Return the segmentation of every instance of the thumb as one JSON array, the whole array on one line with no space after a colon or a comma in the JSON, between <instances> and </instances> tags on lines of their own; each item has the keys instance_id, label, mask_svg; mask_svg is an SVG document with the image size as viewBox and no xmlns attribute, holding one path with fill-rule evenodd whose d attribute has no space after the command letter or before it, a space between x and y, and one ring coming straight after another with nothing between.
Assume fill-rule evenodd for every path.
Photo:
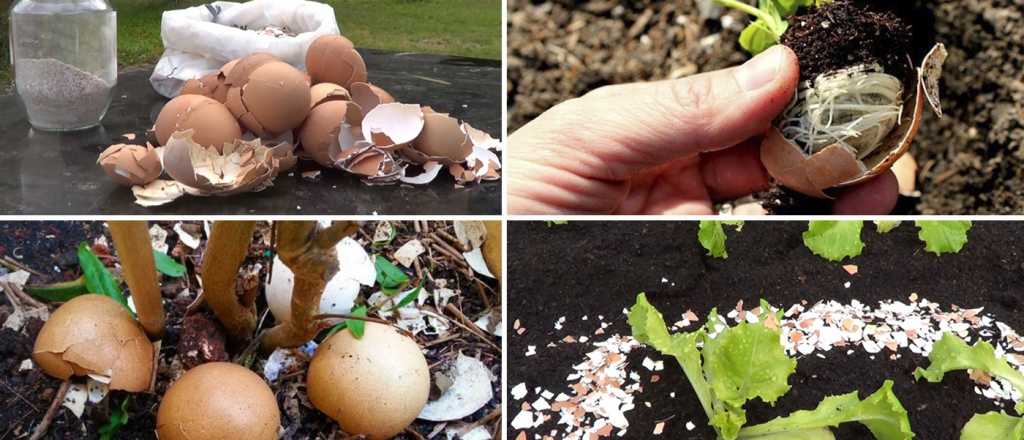
<instances>
[{"instance_id":1,"label":"thumb","mask_svg":"<svg viewBox=\"0 0 1024 440\"><path fill-rule=\"evenodd\" d=\"M622 180L645 169L702 152L723 149L765 132L794 96L799 78L799 67L795 54L787 47L776 45L740 66L688 77L683 79L609 86L594 91L579 99L567 102L559 112L568 124L563 128L573 131L580 174L596 178Z\"/></svg>"}]
</instances>

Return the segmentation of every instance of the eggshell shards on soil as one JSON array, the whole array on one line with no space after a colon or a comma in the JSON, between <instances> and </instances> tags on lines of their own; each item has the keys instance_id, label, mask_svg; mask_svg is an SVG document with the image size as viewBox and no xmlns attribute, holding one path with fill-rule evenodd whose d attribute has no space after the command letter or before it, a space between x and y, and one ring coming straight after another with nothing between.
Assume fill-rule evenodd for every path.
<instances>
[{"instance_id":1,"label":"eggshell shards on soil","mask_svg":"<svg viewBox=\"0 0 1024 440\"><path fill-rule=\"evenodd\" d=\"M258 192L272 185L273 180L279 173L292 167L296 161L291 144L283 143L271 148L264 146L260 140L248 141L237 140L224 146L223 151L198 145L192 139L192 131L175 132L164 149L163 159L164 169L174 181L156 180L147 185L132 187L138 203L143 206L156 206L168 203L187 193L199 196L223 196L246 192Z\"/></svg>"},{"instance_id":2,"label":"eggshell shards on soil","mask_svg":"<svg viewBox=\"0 0 1024 440\"><path fill-rule=\"evenodd\" d=\"M917 86L914 92L904 97L903 110L899 123L884 139L878 148L860 161L854 153L836 144L830 145L811 155L807 155L802 148L784 137L775 126L769 130L761 145L761 159L770 175L782 185L807 195L820 198L830 198L824 191L830 188L847 186L863 182L888 170L896 160L908 150L920 125L926 98L935 112L941 116L938 89L938 82L947 53L944 45L937 43L925 57L918 71Z\"/></svg>"},{"instance_id":3,"label":"eggshell shards on soil","mask_svg":"<svg viewBox=\"0 0 1024 440\"><path fill-rule=\"evenodd\" d=\"M147 184L155 180L161 175L163 170L160 158L155 149L149 146L122 144L117 144L109 147L101 153L97 162L116 183L127 186Z\"/></svg>"},{"instance_id":4,"label":"eggshell shards on soil","mask_svg":"<svg viewBox=\"0 0 1024 440\"><path fill-rule=\"evenodd\" d=\"M491 401L493 397L492 376L490 371L480 360L460 354L444 374L452 385L436 400L428 401L417 418L434 422L457 420L472 414Z\"/></svg>"}]
</instances>

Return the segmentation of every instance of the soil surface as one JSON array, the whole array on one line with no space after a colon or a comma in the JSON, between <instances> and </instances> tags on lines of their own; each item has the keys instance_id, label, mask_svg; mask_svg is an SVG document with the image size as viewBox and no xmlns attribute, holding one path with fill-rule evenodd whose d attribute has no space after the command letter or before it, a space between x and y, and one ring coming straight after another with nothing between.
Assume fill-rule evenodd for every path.
<instances>
[{"instance_id":1,"label":"soil surface","mask_svg":"<svg viewBox=\"0 0 1024 440\"><path fill-rule=\"evenodd\" d=\"M842 263L831 263L810 253L801 241L806 222L746 222L741 232L727 231L728 259L709 258L696 240L697 222L577 222L549 227L542 222L509 222L508 271L510 279L508 321L518 320L525 331L521 336L513 332L508 344L509 388L522 382L554 391L569 390L565 378L593 347L588 344L559 344L556 349L545 346L566 336L593 334L600 313L612 324L598 340L613 334L631 334L622 310L632 305L638 292L646 292L652 303L668 316L691 309L703 320L713 306L728 311L740 300L753 305L762 297L777 307L829 299L847 303L854 298L872 306L885 299L906 301L912 292L947 309L952 305L984 308L984 312L1020 331L1024 326L1020 293L1014 290L1024 281L1024 224L1007 222L976 222L969 234L969 242L960 253L940 256L925 252L914 225L906 223L884 236L866 224L862 236L866 246L861 256ZM928 360L905 349L897 361L881 355L872 359L860 349L849 355L834 349L823 359L813 355L800 357L796 373L790 379L791 390L772 408L757 401L747 404L749 421L755 424L800 409L811 409L826 396L859 390L862 398L876 390L886 378L895 381L894 391L908 412L916 438L934 440L957 439L961 428L974 414L999 409L993 402L977 394L966 374L950 374L940 383L915 382L912 373L917 366L926 366ZM715 438L704 413L677 363L666 358L660 382L650 383L651 373L639 366L644 356L662 358L644 347L629 354L630 366L641 374L643 391L634 395L636 408L625 414L630 423L626 438L650 438L656 422L667 421L663 437L687 439ZM870 438L870 433L857 423L849 423L836 430L837 439ZM841 264L858 264L859 272L851 277ZM537 355L524 357L528 345L536 345ZM552 326L562 316L567 318L560 332ZM690 420L697 426L692 432L683 427ZM510 401L509 408L517 409L520 402Z\"/></svg>"},{"instance_id":2,"label":"soil surface","mask_svg":"<svg viewBox=\"0 0 1024 440\"><path fill-rule=\"evenodd\" d=\"M790 47L799 59L801 80L813 80L821 75L856 66L877 64L881 66L884 72L906 81L911 84L917 84L907 59L911 30L901 19L891 12L878 11L874 6L866 7L849 0L840 0L789 18L790 28L781 36L781 44Z\"/></svg>"},{"instance_id":3,"label":"soil surface","mask_svg":"<svg viewBox=\"0 0 1024 440\"><path fill-rule=\"evenodd\" d=\"M903 2L872 1L873 5L886 4L913 29L910 55L917 60L937 41L945 44L950 53L940 85L945 118L926 112L919 133L910 151L919 164L918 188L922 197L901 199L900 213L955 214L1024 212L1024 73L1024 12L1018 0L916 0ZM749 18L740 12L723 9L710 0L633 1L509 0L509 38L508 81L509 129L511 133L555 104L608 84L677 78L740 64L750 57L736 41ZM812 206L802 213L817 212Z\"/></svg>"},{"instance_id":4,"label":"soil surface","mask_svg":"<svg viewBox=\"0 0 1024 440\"><path fill-rule=\"evenodd\" d=\"M241 361L249 344L230 344L222 327L208 308L200 306L191 311L199 280L196 277L196 268L201 266L207 240L203 238L198 250L184 246L173 229L176 222L154 222L168 232L170 255L187 265L187 278L161 277L162 294L167 315L166 330L161 345L154 393L134 393L128 407L130 418L114 437L119 439L155 439L156 412L160 404L160 397L180 374L190 367L212 361ZM108 242L113 243L103 222L0 222L0 258L8 257L42 274L33 276L28 285L44 284L80 276L75 249L84 240L117 276L117 252L94 242L104 236ZM7 297L0 293L0 439L26 439L43 418L62 382L43 373L39 367L21 370L23 361L30 358L35 338L44 322L32 319L21 332L1 327L13 309ZM338 424L312 407L305 395L305 370L285 371L279 379L268 383L280 403L282 439L333 439L346 437ZM437 287L436 280L448 279L447 287L455 291L449 303L472 321L488 310L501 309L495 281L481 279L482 285L467 277L465 270L452 261L434 253L420 255L423 273L431 276L422 282L431 293ZM459 353L479 358L495 377L501 377L501 353L478 338L454 329L441 341L441 337L419 333L417 337L433 373L441 370ZM98 438L98 431L110 418L111 409L130 395L117 391L98 404L87 404L81 419L62 406L57 412L44 439ZM239 289L248 292L255 288L258 295L257 308L261 317L267 310L263 290L273 256L270 224L259 224L240 272ZM487 405L465 418L450 423L478 423L500 438L501 380L493 381L494 397ZM393 253L407 241L418 237L422 240L429 232L449 230L451 223L431 222L421 238L411 223L394 222L396 235L390 243L371 250L394 261ZM401 439L420 439L439 429L443 439L446 424L417 420L409 428L417 433L404 433L396 437ZM355 239L369 243L379 222L365 222ZM249 367L261 375L267 356L257 351ZM197 222L185 222L184 230L203 237L203 226ZM364 285L359 302L377 290ZM405 270L413 283L420 283L416 270ZM273 315L264 318L263 329L273 325ZM13 270L1 261L0 276ZM488 342L500 346L501 340L492 336ZM443 310L438 313L452 320L451 312ZM441 393L432 387L433 396ZM428 298L427 307L434 303Z\"/></svg>"}]
</instances>

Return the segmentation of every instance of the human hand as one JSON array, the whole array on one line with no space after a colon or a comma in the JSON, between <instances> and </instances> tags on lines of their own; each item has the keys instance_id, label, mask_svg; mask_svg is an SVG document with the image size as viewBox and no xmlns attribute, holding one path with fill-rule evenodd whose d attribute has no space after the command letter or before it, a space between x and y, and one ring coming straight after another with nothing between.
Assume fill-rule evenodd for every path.
<instances>
[{"instance_id":1,"label":"human hand","mask_svg":"<svg viewBox=\"0 0 1024 440\"><path fill-rule=\"evenodd\" d=\"M796 56L785 46L775 46L740 66L674 80L606 86L552 108L510 136L505 179L508 190L510 214L666 214L689 215L713 214L713 202L732 200L770 187L770 179L759 158L760 139L794 96L800 74ZM890 214L898 198L897 180L891 170L865 183L841 190L832 207L836 214Z\"/></svg>"}]
</instances>

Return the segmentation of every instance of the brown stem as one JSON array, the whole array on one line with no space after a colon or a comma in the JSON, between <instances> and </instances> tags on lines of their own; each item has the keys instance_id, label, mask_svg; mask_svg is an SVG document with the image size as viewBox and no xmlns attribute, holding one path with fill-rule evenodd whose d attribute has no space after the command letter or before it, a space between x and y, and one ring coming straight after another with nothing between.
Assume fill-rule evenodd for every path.
<instances>
[{"instance_id":1,"label":"brown stem","mask_svg":"<svg viewBox=\"0 0 1024 440\"><path fill-rule=\"evenodd\" d=\"M266 331L261 337L261 345L265 351L280 347L293 347L298 346L313 338L319 330L317 315L319 311L320 298L327 283L339 269L335 246L343 238L354 233L359 228L355 222L334 222L331 226L324 228L315 221L283 221L275 224L276 228L277 252L280 259L294 274L295 282L292 290L290 319Z\"/></svg>"},{"instance_id":2,"label":"brown stem","mask_svg":"<svg viewBox=\"0 0 1024 440\"><path fill-rule=\"evenodd\" d=\"M256 310L253 298L243 298L238 295L236 289L236 281L240 267L248 253L256 223L252 221L219 221L214 223L208 243L201 270L204 299L224 326L231 338L236 341L242 341L250 338L256 326Z\"/></svg>"},{"instance_id":3,"label":"brown stem","mask_svg":"<svg viewBox=\"0 0 1024 440\"><path fill-rule=\"evenodd\" d=\"M121 263L123 276L129 288L139 321L151 339L158 339L163 335L165 317L150 235L145 221L109 221L108 225Z\"/></svg>"},{"instance_id":4,"label":"brown stem","mask_svg":"<svg viewBox=\"0 0 1024 440\"><path fill-rule=\"evenodd\" d=\"M70 381L64 381L59 388L42 420L33 432L29 440L40 440L47 432L49 427L56 415L58 410L61 406L70 385Z\"/></svg>"}]
</instances>

